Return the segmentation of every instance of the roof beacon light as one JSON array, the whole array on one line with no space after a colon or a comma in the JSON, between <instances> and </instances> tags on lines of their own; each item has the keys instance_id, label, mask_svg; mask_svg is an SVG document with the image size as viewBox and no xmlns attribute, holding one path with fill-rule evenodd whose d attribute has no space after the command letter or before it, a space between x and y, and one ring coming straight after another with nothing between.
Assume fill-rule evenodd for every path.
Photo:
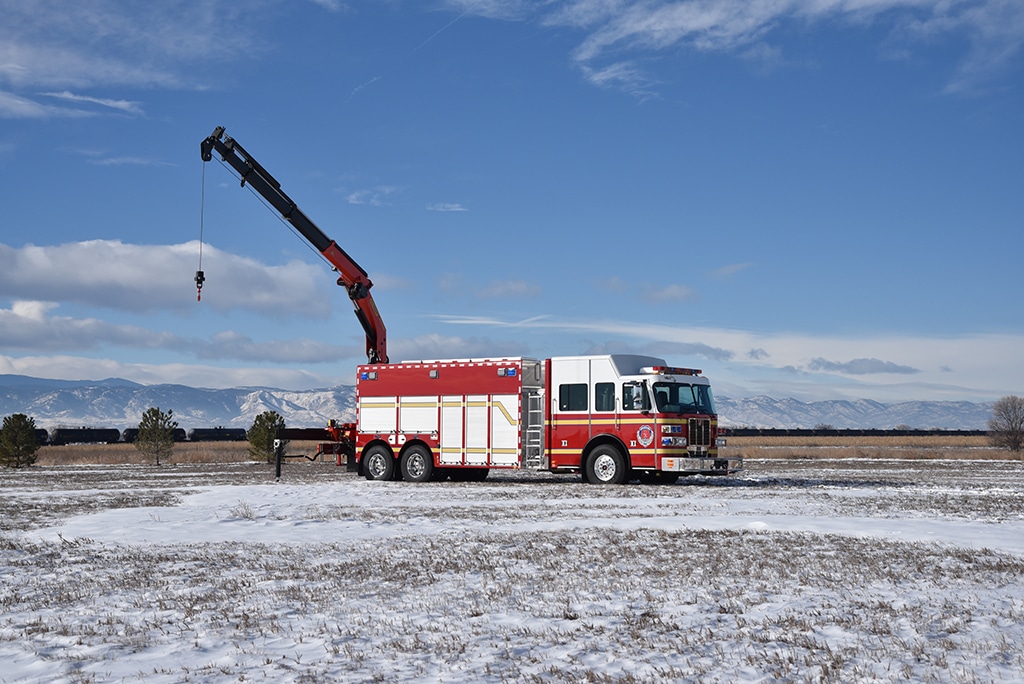
<instances>
[{"instance_id":1,"label":"roof beacon light","mask_svg":"<svg viewBox=\"0 0 1024 684\"><path fill-rule=\"evenodd\" d=\"M641 372L647 374L672 375L698 375L702 374L702 370L698 369L664 366L641 367Z\"/></svg>"}]
</instances>

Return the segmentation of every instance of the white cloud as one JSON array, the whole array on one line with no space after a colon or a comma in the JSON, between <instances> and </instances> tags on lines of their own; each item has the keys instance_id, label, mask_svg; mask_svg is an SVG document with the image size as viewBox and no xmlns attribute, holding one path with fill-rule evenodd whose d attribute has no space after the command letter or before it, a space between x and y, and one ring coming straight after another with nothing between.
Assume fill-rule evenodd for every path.
<instances>
[{"instance_id":1,"label":"white cloud","mask_svg":"<svg viewBox=\"0 0 1024 684\"><path fill-rule=\"evenodd\" d=\"M469 211L463 205L456 203L435 203L433 204L428 204L426 208L428 211L447 212L460 212Z\"/></svg>"},{"instance_id":2,"label":"white cloud","mask_svg":"<svg viewBox=\"0 0 1024 684\"><path fill-rule=\"evenodd\" d=\"M10 309L0 309L0 349L57 352L72 352L115 347L132 349L159 350L189 355L200 359L291 364L321 364L362 357L364 351L363 344L355 342L357 336L353 330L353 343L348 345L329 344L305 338L257 341L245 335L232 331L214 333L209 339L185 338L175 334L129 325L119 325L92 318L78 318L50 315L59 305L53 302L14 301Z\"/></svg>"},{"instance_id":3,"label":"white cloud","mask_svg":"<svg viewBox=\"0 0 1024 684\"><path fill-rule=\"evenodd\" d=\"M347 191L346 197L346 201L351 204L360 205L366 205L378 207L387 205L386 198L398 191L399 188L392 186L376 186L376 187L351 191Z\"/></svg>"},{"instance_id":4,"label":"white cloud","mask_svg":"<svg viewBox=\"0 0 1024 684\"><path fill-rule=\"evenodd\" d=\"M337 0L310 0L315 4L329 11L336 12L348 11L349 7L348 3Z\"/></svg>"},{"instance_id":5,"label":"white cloud","mask_svg":"<svg viewBox=\"0 0 1024 684\"><path fill-rule=\"evenodd\" d=\"M811 360L807 367L810 371L824 371L852 375L891 374L916 374L921 372L920 370L909 366L873 358L861 358L840 362L832 361L822 358L816 358Z\"/></svg>"},{"instance_id":6,"label":"white cloud","mask_svg":"<svg viewBox=\"0 0 1024 684\"><path fill-rule=\"evenodd\" d=\"M185 84L185 66L207 60L235 56L255 44L253 28L261 13L250 6L243 7L233 3L213 3L192 0L170 3L135 3L128 12L118 0L93 0L87 3L68 2L63 0L0 0L0 11L4 18L0 31L0 64L8 65L2 74L13 83L68 87L89 87L97 85L178 86Z\"/></svg>"},{"instance_id":7,"label":"white cloud","mask_svg":"<svg viewBox=\"0 0 1024 684\"><path fill-rule=\"evenodd\" d=\"M9 92L0 91L0 118L19 119L38 119L60 117L80 117L91 116L90 113L77 109L61 108L42 104L27 98L19 96Z\"/></svg>"},{"instance_id":8,"label":"white cloud","mask_svg":"<svg viewBox=\"0 0 1024 684\"><path fill-rule=\"evenodd\" d=\"M655 85L650 76L646 73L633 62L626 61L595 68L585 63L580 64L580 68L587 81L599 87L616 88L629 93L641 99L645 99L655 96L654 89Z\"/></svg>"},{"instance_id":9,"label":"white cloud","mask_svg":"<svg viewBox=\"0 0 1024 684\"><path fill-rule=\"evenodd\" d=\"M539 285L525 281L519 280L509 280L507 281L492 281L486 286L476 291L476 296L483 298L528 297L535 297L540 295L542 289Z\"/></svg>"},{"instance_id":10,"label":"white cloud","mask_svg":"<svg viewBox=\"0 0 1024 684\"><path fill-rule=\"evenodd\" d=\"M221 388L261 386L298 390L352 383L351 373L335 377L312 373L302 369L254 367L235 367L229 368L198 364L171 363L165 364L127 363L112 359L94 358L65 355L13 357L0 355L0 374L12 374L51 379L76 379L97 380L116 377L143 384L178 384L203 388Z\"/></svg>"},{"instance_id":11,"label":"white cloud","mask_svg":"<svg viewBox=\"0 0 1024 684\"><path fill-rule=\"evenodd\" d=\"M40 93L42 95L67 101L93 104L135 115L141 115L144 113L139 103L125 100L116 100L92 97L74 94L68 91L50 92Z\"/></svg>"},{"instance_id":12,"label":"white cloud","mask_svg":"<svg viewBox=\"0 0 1024 684\"><path fill-rule=\"evenodd\" d=\"M802 30L809 26L845 26L853 31L868 26L880 26L890 32L888 49L910 53L917 47L939 41L966 39L967 48L947 87L947 92L962 92L1002 71L1019 54L1024 43L1024 4L1018 0L581 0L527 2L523 0L480 2L460 0L449 3L459 10L501 19L533 20L547 27L575 29L585 35L571 56L587 79L597 85L618 87L646 98L651 95L650 83L640 62L681 49L732 54L774 68L786 65L786 58L770 40L779 28L796 23Z\"/></svg>"},{"instance_id":13,"label":"white cloud","mask_svg":"<svg viewBox=\"0 0 1024 684\"><path fill-rule=\"evenodd\" d=\"M92 240L53 246L26 245L17 248L0 243L0 297L73 303L134 312L149 312L159 310L184 310L196 306L193 276L198 264L199 243L195 241L174 245L136 245L114 240ZM332 280L320 267L296 261L273 266L223 251L208 244L203 247L203 269L206 273L202 304L220 311L243 309L280 317L297 316L324 317L330 310L337 293L328 290Z\"/></svg>"},{"instance_id":14,"label":"white cloud","mask_svg":"<svg viewBox=\"0 0 1024 684\"><path fill-rule=\"evenodd\" d=\"M712 275L717 278L726 279L752 266L752 264L748 262L744 263L738 263L726 265L712 271Z\"/></svg>"},{"instance_id":15,"label":"white cloud","mask_svg":"<svg viewBox=\"0 0 1024 684\"><path fill-rule=\"evenodd\" d=\"M142 348L163 348L176 346L175 336L128 325L116 325L92 318L80 319L65 317L51 317L46 314L58 305L51 302L27 301L16 301L9 310L0 309L0 348L39 351L59 351L82 350L108 345Z\"/></svg>"},{"instance_id":16,"label":"white cloud","mask_svg":"<svg viewBox=\"0 0 1024 684\"><path fill-rule=\"evenodd\" d=\"M425 334L413 338L392 340L389 345L389 356L393 362L405 360L421 360L455 358L492 358L508 356L521 356L527 352L522 343L510 341L495 341L485 337L471 337L467 338L434 334Z\"/></svg>"},{"instance_id":17,"label":"white cloud","mask_svg":"<svg viewBox=\"0 0 1024 684\"><path fill-rule=\"evenodd\" d=\"M301 363L305 364L330 363L362 356L366 347L361 344L340 345L330 344L308 339L273 340L258 342L245 335L232 331L226 331L213 335L209 341L192 340L188 343L188 347L198 358L208 360L238 360L250 362L267 362L287 364Z\"/></svg>"},{"instance_id":18,"label":"white cloud","mask_svg":"<svg viewBox=\"0 0 1024 684\"><path fill-rule=\"evenodd\" d=\"M691 300L696 298L696 293L693 289L686 286L675 284L668 285L656 288L650 287L644 296L649 300L655 302L674 302Z\"/></svg>"},{"instance_id":19,"label":"white cloud","mask_svg":"<svg viewBox=\"0 0 1024 684\"><path fill-rule=\"evenodd\" d=\"M1020 349L1024 347L1024 336L981 333L930 337L919 335L830 336L794 333L767 333L623 320L584 321L544 317L521 320L506 320L485 316L443 315L438 320L452 325L513 330L522 335L531 331L560 333L563 343L575 347L550 350L546 353L573 354L584 350L627 351L663 356L684 365L690 355L707 360L702 363L709 376L733 388L734 393L821 399L856 396L890 400L949 398L984 401L1019 392L1024 385L1024 368L1019 363ZM579 337L586 339L596 336L617 341L579 346ZM915 382L905 382L910 374Z\"/></svg>"}]
</instances>

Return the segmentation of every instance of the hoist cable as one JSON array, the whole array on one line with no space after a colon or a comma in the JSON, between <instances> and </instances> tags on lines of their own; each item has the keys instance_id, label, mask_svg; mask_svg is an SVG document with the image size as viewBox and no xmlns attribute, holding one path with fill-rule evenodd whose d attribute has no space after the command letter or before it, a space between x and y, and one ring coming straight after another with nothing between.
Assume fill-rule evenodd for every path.
<instances>
[{"instance_id":1,"label":"hoist cable","mask_svg":"<svg viewBox=\"0 0 1024 684\"><path fill-rule=\"evenodd\" d=\"M205 171L206 165L204 161L201 176L201 196L200 219L199 256L198 270L197 270L194 278L197 288L197 301L201 301L201 292L205 278L202 268L202 256L204 240L205 199Z\"/></svg>"}]
</instances>

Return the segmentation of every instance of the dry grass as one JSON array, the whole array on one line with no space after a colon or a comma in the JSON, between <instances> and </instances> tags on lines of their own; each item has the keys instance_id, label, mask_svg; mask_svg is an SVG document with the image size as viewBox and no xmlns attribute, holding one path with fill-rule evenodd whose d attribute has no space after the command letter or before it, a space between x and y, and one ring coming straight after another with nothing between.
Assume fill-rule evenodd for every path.
<instances>
[{"instance_id":1,"label":"dry grass","mask_svg":"<svg viewBox=\"0 0 1024 684\"><path fill-rule=\"evenodd\" d=\"M986 436L922 436L810 437L729 437L723 455L740 455L749 459L851 459L913 459L1022 460L1022 454L991 447ZM153 462L129 444L97 445L46 446L37 451L37 466L96 465L147 465ZM253 460L247 452L247 442L183 442L175 445L173 454L164 464L242 463ZM292 442L286 452L292 456L315 453L316 442Z\"/></svg>"},{"instance_id":2,"label":"dry grass","mask_svg":"<svg viewBox=\"0 0 1024 684\"><path fill-rule=\"evenodd\" d=\"M878 459L959 459L982 460L1021 460L1022 455L990 446L987 436L937 435L915 436L854 436L791 437L787 436L771 437L728 437L728 445L724 450L725 454L734 455L738 453L749 459L786 459L795 458L808 459L823 458L838 459L855 458Z\"/></svg>"},{"instance_id":3,"label":"dry grass","mask_svg":"<svg viewBox=\"0 0 1024 684\"><path fill-rule=\"evenodd\" d=\"M153 463L153 459L140 452L131 444L83 444L79 445L55 446L42 446L37 453L36 465L45 466L97 465L147 465ZM242 462L252 460L247 451L248 442L185 442L175 444L172 456L162 462L168 465L186 463L223 463Z\"/></svg>"},{"instance_id":4,"label":"dry grass","mask_svg":"<svg viewBox=\"0 0 1024 684\"><path fill-rule=\"evenodd\" d=\"M131 444L79 444L62 446L43 446L37 453L36 466L107 465L152 465L154 460L139 451ZM248 442L181 442L175 444L171 457L161 461L165 465L219 463L240 463L253 461L248 452ZM315 452L316 442L296 441L289 444L287 451L288 456L306 454L311 455Z\"/></svg>"}]
</instances>

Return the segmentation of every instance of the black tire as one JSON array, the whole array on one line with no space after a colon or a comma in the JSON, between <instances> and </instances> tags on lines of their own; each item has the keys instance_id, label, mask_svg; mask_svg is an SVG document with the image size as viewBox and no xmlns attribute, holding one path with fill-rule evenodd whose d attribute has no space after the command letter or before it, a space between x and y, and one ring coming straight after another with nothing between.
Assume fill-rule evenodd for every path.
<instances>
[{"instance_id":1,"label":"black tire","mask_svg":"<svg viewBox=\"0 0 1024 684\"><path fill-rule=\"evenodd\" d=\"M380 480L389 481L394 479L395 473L395 461L389 450L382 446L378 445L370 448L364 453L363 460L363 471L367 480Z\"/></svg>"},{"instance_id":2,"label":"black tire","mask_svg":"<svg viewBox=\"0 0 1024 684\"><path fill-rule=\"evenodd\" d=\"M595 448L588 456L586 460L585 470L586 482L598 484L621 484L628 481L630 476L630 471L625 457L619 449L611 445L602 445Z\"/></svg>"},{"instance_id":3,"label":"black tire","mask_svg":"<svg viewBox=\"0 0 1024 684\"><path fill-rule=\"evenodd\" d=\"M404 452L401 458L401 472L404 480L408 482L425 482L430 480L433 475L434 468L433 457L428 449L420 445L413 445Z\"/></svg>"}]
</instances>

